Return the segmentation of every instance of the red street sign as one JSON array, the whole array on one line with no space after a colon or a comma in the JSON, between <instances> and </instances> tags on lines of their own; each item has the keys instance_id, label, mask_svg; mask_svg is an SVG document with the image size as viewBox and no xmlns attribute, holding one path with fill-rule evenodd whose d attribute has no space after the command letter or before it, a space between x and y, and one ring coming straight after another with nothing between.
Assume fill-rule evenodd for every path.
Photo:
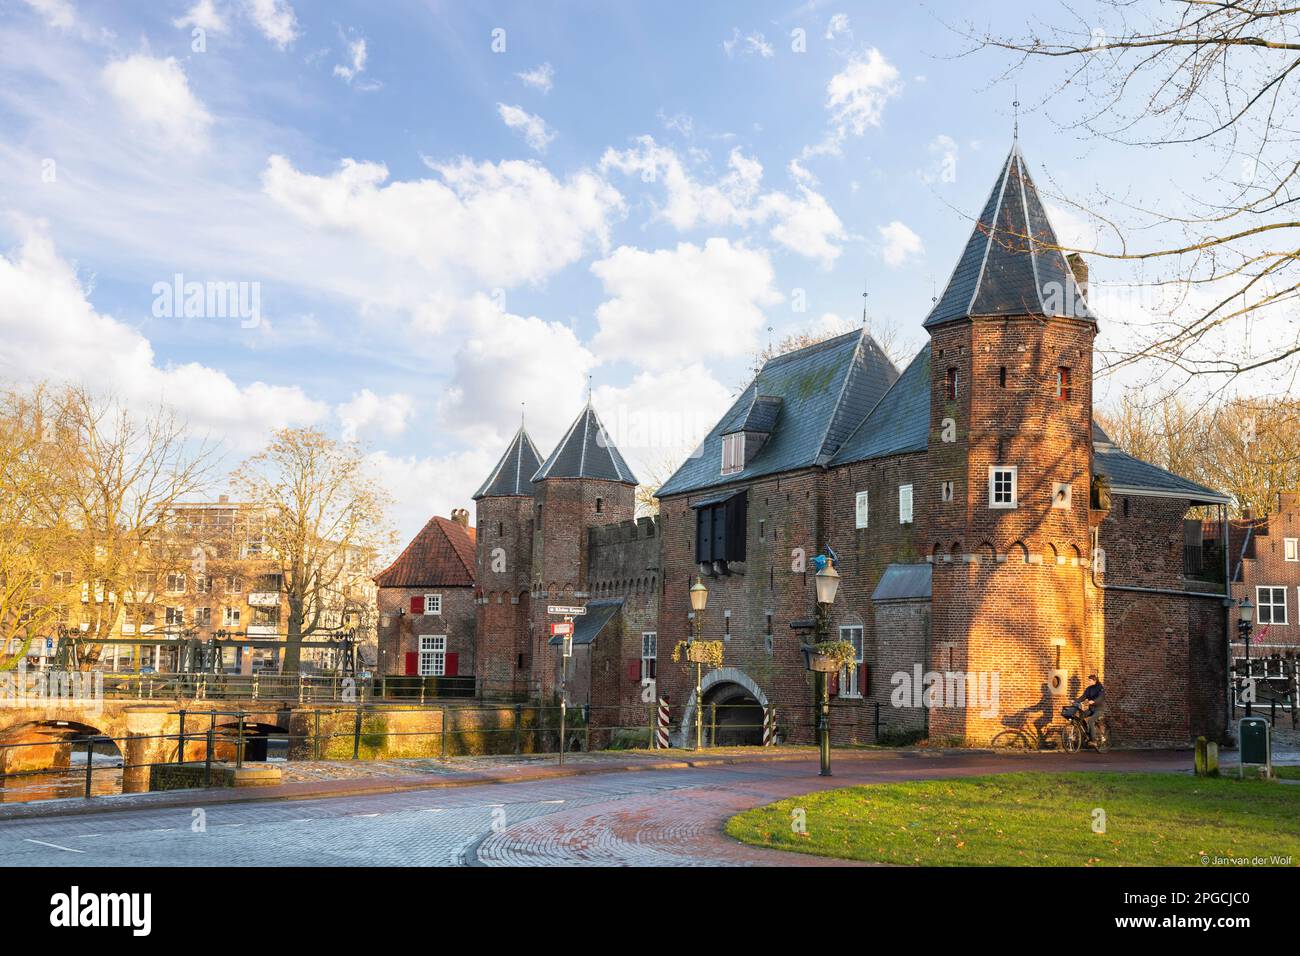
<instances>
[{"instance_id":1,"label":"red street sign","mask_svg":"<svg viewBox=\"0 0 1300 956\"><path fill-rule=\"evenodd\" d=\"M570 622L564 622L560 623L553 623L550 625L551 629L551 636L558 636L569 635L573 633L573 624Z\"/></svg>"}]
</instances>

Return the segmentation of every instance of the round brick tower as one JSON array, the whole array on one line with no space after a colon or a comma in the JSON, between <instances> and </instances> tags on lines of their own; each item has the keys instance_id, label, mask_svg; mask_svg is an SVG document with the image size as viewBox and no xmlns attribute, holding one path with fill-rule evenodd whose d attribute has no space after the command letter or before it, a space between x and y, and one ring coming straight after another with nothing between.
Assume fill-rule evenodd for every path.
<instances>
[{"instance_id":1,"label":"round brick tower","mask_svg":"<svg viewBox=\"0 0 1300 956\"><path fill-rule=\"evenodd\" d=\"M952 699L930 712L930 734L988 741L1015 714L1014 726L1050 724L1082 675L1101 665L1101 647L1089 634L1085 589L1088 561L1094 321L1071 267L1062 254L1018 147L1014 145L949 283L924 324L931 337L931 410L929 454L933 487L922 490L932 501L933 612L929 670L972 676L997 693L958 707Z\"/></svg>"}]
</instances>

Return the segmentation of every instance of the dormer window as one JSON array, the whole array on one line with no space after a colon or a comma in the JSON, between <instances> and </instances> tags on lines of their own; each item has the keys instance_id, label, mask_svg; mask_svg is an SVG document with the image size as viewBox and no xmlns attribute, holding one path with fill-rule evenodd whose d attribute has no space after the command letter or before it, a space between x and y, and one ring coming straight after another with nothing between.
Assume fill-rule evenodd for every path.
<instances>
[{"instance_id":1,"label":"dormer window","mask_svg":"<svg viewBox=\"0 0 1300 956\"><path fill-rule=\"evenodd\" d=\"M742 471L745 465L745 432L723 435L721 471L722 475L736 474Z\"/></svg>"}]
</instances>

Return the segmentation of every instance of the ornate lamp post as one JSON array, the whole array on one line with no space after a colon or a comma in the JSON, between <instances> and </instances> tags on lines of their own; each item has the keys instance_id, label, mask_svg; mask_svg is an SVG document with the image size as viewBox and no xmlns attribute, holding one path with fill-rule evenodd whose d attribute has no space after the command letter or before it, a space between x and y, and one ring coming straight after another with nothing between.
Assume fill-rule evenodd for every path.
<instances>
[{"instance_id":1,"label":"ornate lamp post","mask_svg":"<svg viewBox=\"0 0 1300 956\"><path fill-rule=\"evenodd\" d=\"M1253 627L1255 608L1247 596L1238 606L1239 614L1238 628L1244 643L1245 649L1246 681L1252 682L1250 651L1250 644ZM1252 705L1254 696L1253 685L1247 687L1247 693L1245 702L1246 716L1252 716Z\"/></svg>"},{"instance_id":2,"label":"ornate lamp post","mask_svg":"<svg viewBox=\"0 0 1300 956\"><path fill-rule=\"evenodd\" d=\"M829 640L829 622L830 608L836 596L840 577L832 562L825 561L814 577L818 609L817 622L818 640L823 643ZM820 768L820 776L831 776L830 757L829 702L828 673L819 671L816 678L820 683L820 711L818 723Z\"/></svg>"},{"instance_id":3,"label":"ornate lamp post","mask_svg":"<svg viewBox=\"0 0 1300 956\"><path fill-rule=\"evenodd\" d=\"M693 645L701 635L702 615L707 605L708 591L698 576L697 581L690 589L690 601L694 614L694 627L691 639ZM700 750L702 746L702 664L698 657L695 661L696 677L695 708L695 750Z\"/></svg>"}]
</instances>

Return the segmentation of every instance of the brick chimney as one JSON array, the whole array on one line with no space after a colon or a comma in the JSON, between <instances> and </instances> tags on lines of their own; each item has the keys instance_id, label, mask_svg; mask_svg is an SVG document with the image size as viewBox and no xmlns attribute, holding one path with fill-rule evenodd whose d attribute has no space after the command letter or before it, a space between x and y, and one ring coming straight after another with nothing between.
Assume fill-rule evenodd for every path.
<instances>
[{"instance_id":1,"label":"brick chimney","mask_svg":"<svg viewBox=\"0 0 1300 956\"><path fill-rule=\"evenodd\" d=\"M1086 297L1088 293L1089 279L1089 267L1081 254L1076 252L1068 255L1067 260L1082 294Z\"/></svg>"},{"instance_id":2,"label":"brick chimney","mask_svg":"<svg viewBox=\"0 0 1300 956\"><path fill-rule=\"evenodd\" d=\"M451 511L450 516L451 520L463 527L468 528L469 522L469 513L467 509L460 508L456 508Z\"/></svg>"}]
</instances>

